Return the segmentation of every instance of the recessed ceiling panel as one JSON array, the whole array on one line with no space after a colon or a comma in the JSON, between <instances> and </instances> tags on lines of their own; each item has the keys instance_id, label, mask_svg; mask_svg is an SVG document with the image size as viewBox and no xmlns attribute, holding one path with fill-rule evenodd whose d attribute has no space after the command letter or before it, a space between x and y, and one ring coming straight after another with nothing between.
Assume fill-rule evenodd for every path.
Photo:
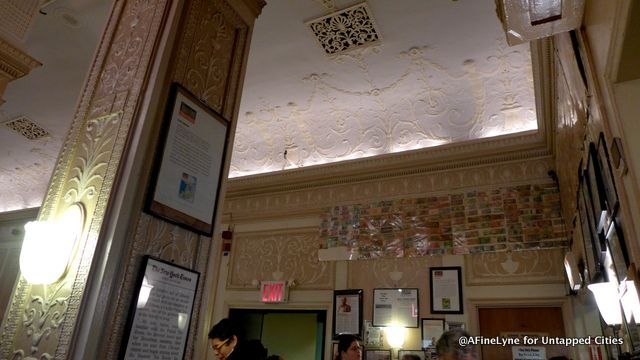
<instances>
[{"instance_id":1,"label":"recessed ceiling panel","mask_svg":"<svg viewBox=\"0 0 640 360\"><path fill-rule=\"evenodd\" d=\"M327 56L305 24L304 19L322 17L323 8L314 1L270 1L256 23L236 133L230 173L231 177L270 172L398 152L537 129L537 123L530 48L528 43L509 47L496 14L494 0L455 1L445 0L406 0L400 1L372 0L367 2L369 10L376 20L377 30L384 40L375 45ZM345 8L349 4L335 4Z\"/></svg>"}]
</instances>

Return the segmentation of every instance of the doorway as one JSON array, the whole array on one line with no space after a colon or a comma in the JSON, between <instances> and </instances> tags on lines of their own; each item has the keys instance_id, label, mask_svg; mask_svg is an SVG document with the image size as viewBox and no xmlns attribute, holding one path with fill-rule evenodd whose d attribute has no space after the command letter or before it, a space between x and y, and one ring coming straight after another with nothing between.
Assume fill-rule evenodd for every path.
<instances>
[{"instance_id":1,"label":"doorway","mask_svg":"<svg viewBox=\"0 0 640 360\"><path fill-rule=\"evenodd\" d=\"M269 355L277 354L288 360L293 359L307 359L324 360L324 349L326 322L326 310L283 310L261 309L230 309L229 318L238 325L240 331L242 331L246 339L259 339L268 350Z\"/></svg>"},{"instance_id":2,"label":"doorway","mask_svg":"<svg viewBox=\"0 0 640 360\"><path fill-rule=\"evenodd\" d=\"M538 337L543 336L565 338L565 332L562 311L562 307L507 307L503 308L478 308L478 314L480 335L486 338L495 337ZM490 345L481 345L482 359L512 359L512 346ZM570 355L567 347L563 345L538 345L523 345L523 347L531 346L538 347L544 347L545 358L563 355L569 357Z\"/></svg>"}]
</instances>

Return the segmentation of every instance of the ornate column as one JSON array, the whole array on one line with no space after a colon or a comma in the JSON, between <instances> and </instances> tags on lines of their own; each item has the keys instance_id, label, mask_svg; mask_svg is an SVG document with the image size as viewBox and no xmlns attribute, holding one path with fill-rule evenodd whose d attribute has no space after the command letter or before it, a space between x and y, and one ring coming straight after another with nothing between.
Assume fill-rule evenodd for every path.
<instances>
[{"instance_id":1,"label":"ornate column","mask_svg":"<svg viewBox=\"0 0 640 360\"><path fill-rule=\"evenodd\" d=\"M99 353L101 358L116 358L122 337L123 327L131 301L134 277L143 254L150 254L195 268L202 273L187 351L188 359L193 355L195 329L204 326L198 317L205 287L216 274L208 274L206 269L212 269L208 254L215 253L211 240L142 214L142 195L123 205L117 201L117 192L125 188L121 182L133 182L127 189L137 194L145 193L149 167L141 172L142 181L125 171L132 166L148 163L155 143L131 140L144 134L156 138L169 83L176 80L232 121L234 130L251 26L264 3L258 0L116 0L86 82L69 132L64 143L39 215L40 220L53 219L73 205L84 209L83 231L79 245L65 275L55 283L47 286L29 284L21 277L14 291L7 318L3 320L0 338L0 359L63 359ZM131 239L115 239L110 237L112 227L132 229ZM81 334L91 330L91 344L86 345ZM134 217L115 215L123 209Z\"/></svg>"}]
</instances>

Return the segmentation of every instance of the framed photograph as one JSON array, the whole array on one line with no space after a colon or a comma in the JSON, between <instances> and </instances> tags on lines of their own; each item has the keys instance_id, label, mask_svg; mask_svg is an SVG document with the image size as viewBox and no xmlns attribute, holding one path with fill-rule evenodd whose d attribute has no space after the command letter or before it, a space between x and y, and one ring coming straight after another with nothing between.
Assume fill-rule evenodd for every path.
<instances>
[{"instance_id":1,"label":"framed photograph","mask_svg":"<svg viewBox=\"0 0 640 360\"><path fill-rule=\"evenodd\" d=\"M590 143L587 163L587 167L585 171L585 177L587 186L589 193L589 201L587 203L587 207L591 209L592 217L595 224L597 232L601 232L606 222L607 214L606 196L599 165L598 167L597 150L594 143Z\"/></svg>"},{"instance_id":2,"label":"framed photograph","mask_svg":"<svg viewBox=\"0 0 640 360\"><path fill-rule=\"evenodd\" d=\"M466 326L464 322L448 321L446 322L445 331L458 329L462 330L466 330Z\"/></svg>"},{"instance_id":3,"label":"framed photograph","mask_svg":"<svg viewBox=\"0 0 640 360\"><path fill-rule=\"evenodd\" d=\"M366 347L370 347L379 348L384 346L384 332L382 327L374 327L371 320L364 320L364 332L363 345Z\"/></svg>"},{"instance_id":4,"label":"framed photograph","mask_svg":"<svg viewBox=\"0 0 640 360\"><path fill-rule=\"evenodd\" d=\"M336 338L340 335L344 334L348 334L360 336L362 333L362 313L363 291L362 289L354 289L352 290L338 290L334 291L334 300L333 304L334 310L333 333L334 338Z\"/></svg>"},{"instance_id":5,"label":"framed photograph","mask_svg":"<svg viewBox=\"0 0 640 360\"><path fill-rule=\"evenodd\" d=\"M626 246L623 239L621 230L617 222L614 218L609 225L606 237L609 250L610 250L612 263L614 268L617 279L622 280L627 277L627 270L629 262Z\"/></svg>"},{"instance_id":6,"label":"framed photograph","mask_svg":"<svg viewBox=\"0 0 640 360\"><path fill-rule=\"evenodd\" d=\"M135 292L124 334L119 359L137 359L145 357L160 358L183 359L186 347L192 312L199 277L199 273L149 256L145 256L142 263L141 270L135 285Z\"/></svg>"},{"instance_id":7,"label":"framed photograph","mask_svg":"<svg viewBox=\"0 0 640 360\"><path fill-rule=\"evenodd\" d=\"M605 136L601 131L599 138L597 148L597 160L600 172L604 189L606 207L609 213L612 214L618 203L618 198L609 156Z\"/></svg>"},{"instance_id":8,"label":"framed photograph","mask_svg":"<svg viewBox=\"0 0 640 360\"><path fill-rule=\"evenodd\" d=\"M411 355L416 356L421 360L426 360L431 358L427 358L427 355L426 355L424 350L399 350L398 353L398 360L404 360L403 356L407 355Z\"/></svg>"},{"instance_id":9,"label":"framed photograph","mask_svg":"<svg viewBox=\"0 0 640 360\"><path fill-rule=\"evenodd\" d=\"M171 90L160 139L161 144L157 153L151 181L151 186L146 204L146 211L154 215L198 233L209 236L213 233L213 226L226 154L229 128L229 122L216 112L200 101L179 84L174 83Z\"/></svg>"},{"instance_id":10,"label":"framed photograph","mask_svg":"<svg viewBox=\"0 0 640 360\"><path fill-rule=\"evenodd\" d=\"M431 267L429 275L430 284L430 312L433 314L463 314L462 280L461 275L461 267Z\"/></svg>"},{"instance_id":11,"label":"framed photograph","mask_svg":"<svg viewBox=\"0 0 640 360\"><path fill-rule=\"evenodd\" d=\"M422 318L422 348L424 349L435 346L437 341L445 330L445 320L437 318Z\"/></svg>"},{"instance_id":12,"label":"framed photograph","mask_svg":"<svg viewBox=\"0 0 640 360\"><path fill-rule=\"evenodd\" d=\"M597 230L590 215L587 206L588 191L586 187L584 172L581 168L579 175L579 185L577 195L578 216L576 220L579 224L584 246L586 268L589 277L588 281L589 283L602 271L602 261L601 250L597 235Z\"/></svg>"},{"instance_id":13,"label":"framed photograph","mask_svg":"<svg viewBox=\"0 0 640 360\"><path fill-rule=\"evenodd\" d=\"M394 326L416 328L419 326L418 321L419 315L418 288L379 288L373 290L373 326L379 327Z\"/></svg>"},{"instance_id":14,"label":"framed photograph","mask_svg":"<svg viewBox=\"0 0 640 360\"><path fill-rule=\"evenodd\" d=\"M365 350L364 353L364 359L367 360L390 360L392 359L392 355L391 350Z\"/></svg>"}]
</instances>

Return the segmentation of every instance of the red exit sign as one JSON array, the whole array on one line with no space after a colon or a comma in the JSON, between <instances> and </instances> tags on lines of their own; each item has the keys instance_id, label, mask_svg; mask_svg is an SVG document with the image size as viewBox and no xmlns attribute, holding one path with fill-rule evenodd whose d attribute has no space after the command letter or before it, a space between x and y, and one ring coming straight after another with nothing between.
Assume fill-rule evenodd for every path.
<instances>
[{"instance_id":1,"label":"red exit sign","mask_svg":"<svg viewBox=\"0 0 640 360\"><path fill-rule=\"evenodd\" d=\"M260 294L261 302L268 303L282 303L287 302L288 298L288 286L286 281L263 281L261 284L261 289Z\"/></svg>"}]
</instances>

